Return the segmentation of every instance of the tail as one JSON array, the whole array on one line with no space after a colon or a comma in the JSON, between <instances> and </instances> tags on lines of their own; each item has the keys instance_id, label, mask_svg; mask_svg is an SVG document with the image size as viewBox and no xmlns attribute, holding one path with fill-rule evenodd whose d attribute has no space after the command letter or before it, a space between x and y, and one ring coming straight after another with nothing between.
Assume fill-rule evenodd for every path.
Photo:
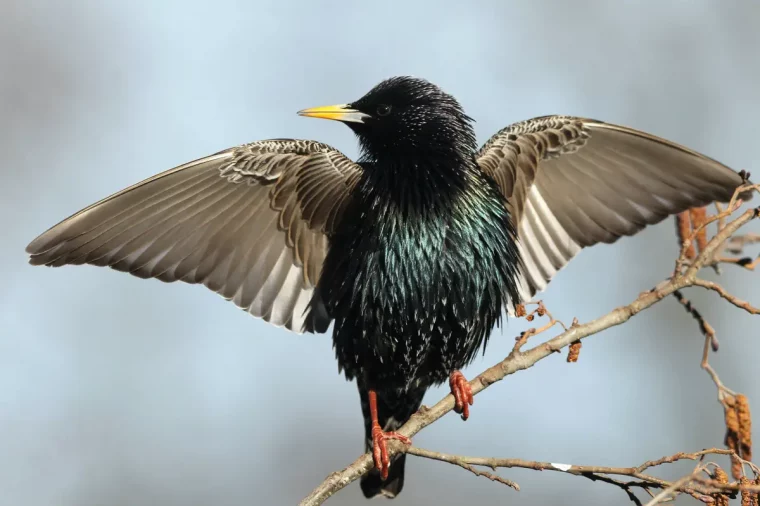
<instances>
[{"instance_id":1,"label":"tail","mask_svg":"<svg viewBox=\"0 0 760 506\"><path fill-rule=\"evenodd\" d=\"M383 430L387 432L397 430L419 409L426 389L420 389L402 393L397 395L386 392L378 392L378 421ZM378 470L374 468L361 478L360 485L366 498L370 498L380 495L390 498L396 497L403 489L406 454L399 454L391 462L387 479L383 481ZM360 384L359 389L365 424L365 451L371 451L372 447L371 428L372 427L369 406L367 390Z\"/></svg>"}]
</instances>

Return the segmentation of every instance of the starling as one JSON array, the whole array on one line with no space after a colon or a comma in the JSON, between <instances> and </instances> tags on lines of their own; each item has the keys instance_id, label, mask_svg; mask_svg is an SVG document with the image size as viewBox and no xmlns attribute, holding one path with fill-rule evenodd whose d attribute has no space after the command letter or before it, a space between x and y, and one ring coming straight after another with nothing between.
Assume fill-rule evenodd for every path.
<instances>
[{"instance_id":1,"label":"starling","mask_svg":"<svg viewBox=\"0 0 760 506\"><path fill-rule=\"evenodd\" d=\"M301 110L299 115L343 121L359 138L361 153L356 163L328 145L308 140L272 139L234 147L163 172L93 204L43 233L27 247L33 265L93 264L167 282L201 283L255 316L296 332L324 333L333 322L333 344L340 371L357 383L365 421L366 449L372 452L376 467L360 481L364 495L395 497L403 487L404 454L390 463L385 443L390 439L409 440L395 431L420 407L425 390L448 380L459 411L466 420L474 398L461 371L483 347L502 316L544 289L554 274L584 247L614 241L689 208L729 199L744 177L716 161L657 136L600 121L560 115L538 117L506 127L477 149L472 122L455 98L423 79L396 77L383 81L354 103Z\"/></svg>"}]
</instances>

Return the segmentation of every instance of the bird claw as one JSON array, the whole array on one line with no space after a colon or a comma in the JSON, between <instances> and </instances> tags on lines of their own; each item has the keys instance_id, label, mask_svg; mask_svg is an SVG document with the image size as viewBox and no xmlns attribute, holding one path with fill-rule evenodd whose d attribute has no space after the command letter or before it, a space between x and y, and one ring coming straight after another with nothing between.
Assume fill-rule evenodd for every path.
<instances>
[{"instance_id":1,"label":"bird claw","mask_svg":"<svg viewBox=\"0 0 760 506\"><path fill-rule=\"evenodd\" d=\"M467 420L469 416L469 406L474 404L474 400L471 385L460 371L454 371L450 376L450 384L451 392L455 399L455 405L454 409L456 413L461 413L462 419Z\"/></svg>"},{"instance_id":2,"label":"bird claw","mask_svg":"<svg viewBox=\"0 0 760 506\"><path fill-rule=\"evenodd\" d=\"M395 432L384 432L379 425L374 425L372 429L373 453L374 466L380 471L382 480L386 480L388 476L390 464L390 456L387 447L387 441L394 439L400 441L406 445L412 445L411 438Z\"/></svg>"}]
</instances>

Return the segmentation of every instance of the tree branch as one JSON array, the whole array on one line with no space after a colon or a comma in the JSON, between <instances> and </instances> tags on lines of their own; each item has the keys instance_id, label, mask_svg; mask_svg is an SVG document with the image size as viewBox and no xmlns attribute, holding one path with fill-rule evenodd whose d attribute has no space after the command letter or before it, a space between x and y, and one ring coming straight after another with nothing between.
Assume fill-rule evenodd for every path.
<instances>
[{"instance_id":1,"label":"tree branch","mask_svg":"<svg viewBox=\"0 0 760 506\"><path fill-rule=\"evenodd\" d=\"M502 481L502 477L477 470L472 466L481 466L493 469L502 468L519 468L540 471L554 471L582 477L597 481L603 481L614 485L624 490L634 503L641 504L630 489L637 488L646 490L655 489L663 489L671 493L686 493L704 503L708 495L715 492L715 488L705 487L698 483L694 485L692 475L675 482L668 481L644 472L648 469L684 460L701 460L708 455L726 455L739 458L733 450L713 448L691 453L680 453L647 462L637 467L615 467L576 465L513 459L459 456L436 452L415 447L409 447L406 453L434 460L455 464L479 475L485 475L495 481ZM637 481L622 481L611 479L610 476L624 476L632 478ZM519 491L518 485L510 481L509 486ZM754 484L745 489L754 490Z\"/></svg>"},{"instance_id":2,"label":"tree branch","mask_svg":"<svg viewBox=\"0 0 760 506\"><path fill-rule=\"evenodd\" d=\"M605 315L587 323L574 325L555 337L523 352L520 348L533 333L521 339L509 355L502 361L488 369L471 381L472 393L476 394L512 374L531 367L541 360L562 349L589 336L625 322L635 315L681 289L695 285L713 290L738 307L754 312L750 305L733 297L718 285L697 279L698 271L713 262L717 251L743 226L760 214L760 207L746 210L737 218L721 227L718 233L705 245L703 250L684 268L683 251L676 270L672 277L658 284L654 289L643 293L630 304L617 308ZM366 453L342 470L331 474L301 502L300 506L315 506L321 504L334 494L369 471L373 464L372 456ZM397 432L410 438L452 410L454 406L453 395L448 395L431 408L423 407L416 413ZM737 209L735 196L742 192L757 188L753 186L745 186L739 189L726 210L714 217L703 221L700 228L716 220L722 220ZM422 451L418 449L409 450L399 443L391 440L388 446L390 456L405 451L412 453ZM472 466L471 462L460 458L460 462L452 462L462 467L462 463ZM687 483L697 482L706 485L711 484L692 477ZM493 475L488 473L483 475L493 479ZM738 486L729 490L740 490ZM685 489L685 484L678 486ZM686 243L683 250L688 248Z\"/></svg>"}]
</instances>

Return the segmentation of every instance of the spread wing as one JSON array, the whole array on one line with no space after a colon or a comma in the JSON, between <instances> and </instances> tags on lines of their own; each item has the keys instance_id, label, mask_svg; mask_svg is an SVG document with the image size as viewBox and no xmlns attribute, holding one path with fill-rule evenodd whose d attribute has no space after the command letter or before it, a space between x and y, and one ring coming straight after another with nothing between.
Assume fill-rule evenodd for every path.
<instances>
[{"instance_id":1,"label":"spread wing","mask_svg":"<svg viewBox=\"0 0 760 506\"><path fill-rule=\"evenodd\" d=\"M30 263L37 265L89 264L109 267L144 278L155 278L168 282L201 283L252 314L274 324L299 332L303 330L325 331L330 321L325 312L313 307L311 320L307 322L305 312L320 273L327 249L327 241L362 170L360 166L329 146L311 141L278 139L251 143L179 166L145 180L100 201L73 215L47 231L29 244Z\"/></svg>"},{"instance_id":2,"label":"spread wing","mask_svg":"<svg viewBox=\"0 0 760 506\"><path fill-rule=\"evenodd\" d=\"M545 288L553 276L583 248L602 242L611 243L621 237L635 234L647 225L658 223L669 215L716 201L728 201L744 178L719 162L664 139L628 128L594 120L565 116L545 116L514 124L498 132L482 148L476 156L480 167L496 181L507 199L518 232L519 246L523 262L520 292L526 302Z\"/></svg>"}]
</instances>

